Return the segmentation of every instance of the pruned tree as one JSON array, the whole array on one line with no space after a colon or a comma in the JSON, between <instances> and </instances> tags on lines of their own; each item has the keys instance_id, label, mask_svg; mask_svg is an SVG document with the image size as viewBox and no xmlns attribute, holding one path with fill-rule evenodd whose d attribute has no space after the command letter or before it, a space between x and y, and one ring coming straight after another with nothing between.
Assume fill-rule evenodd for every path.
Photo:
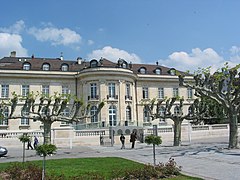
<instances>
[{"instance_id":1,"label":"pruned tree","mask_svg":"<svg viewBox=\"0 0 240 180\"><path fill-rule=\"evenodd\" d=\"M186 81L183 75L179 75L179 85L189 88L195 89L196 96L201 97L205 97L211 99L215 101L223 107L227 116L229 120L230 131L229 134L229 143L228 147L231 149L234 148L238 148L238 119L240 108L240 74L239 72L240 64L232 68L229 67L226 63L225 66L219 70L212 74L210 72L210 68L202 69L196 72L192 81Z\"/></svg>"},{"instance_id":2,"label":"pruned tree","mask_svg":"<svg viewBox=\"0 0 240 180\"><path fill-rule=\"evenodd\" d=\"M59 94L55 93L55 95L49 97L45 95L40 95L39 93L35 93L31 92L25 97L20 96L15 93L12 94L13 96L8 103L2 102L0 106L0 115L1 119L6 118L12 119L25 118L31 119L34 121L39 121L43 123L44 131L44 144L51 144L51 127L54 122L59 121L69 123L77 122L81 121L86 118L90 118L93 116L97 116L101 110L104 105L104 100L98 104L98 108L96 113L91 115L90 110L93 104L84 105L82 100L68 94ZM10 112L8 117L4 114L4 110L6 107L10 107ZM68 115L66 115L65 111L68 107L70 109ZM20 113L16 110L18 106L21 106L21 110Z\"/></svg>"},{"instance_id":3,"label":"pruned tree","mask_svg":"<svg viewBox=\"0 0 240 180\"><path fill-rule=\"evenodd\" d=\"M182 98L177 98L173 97L166 100L165 107L162 103L165 101L163 100L158 100L156 104L156 99L151 100L151 102L149 103L144 103L144 105L147 109L149 113L151 118L154 119L160 118L165 119L169 119L173 120L174 124L173 123L174 133L174 139L173 146L180 146L181 144L181 126L184 119L191 120L196 117L193 115L189 114L189 112L185 114L183 112L183 103L184 99ZM162 113L160 112L160 108L163 107L164 107L164 112ZM154 111L154 106L156 106L156 111ZM179 101L176 103L177 99ZM174 112L173 110L174 107Z\"/></svg>"}]
</instances>

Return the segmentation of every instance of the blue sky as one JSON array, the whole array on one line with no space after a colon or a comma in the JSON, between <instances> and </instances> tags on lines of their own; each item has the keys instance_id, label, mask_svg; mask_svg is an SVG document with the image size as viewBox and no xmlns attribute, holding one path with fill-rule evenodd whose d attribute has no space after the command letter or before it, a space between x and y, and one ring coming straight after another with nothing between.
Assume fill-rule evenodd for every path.
<instances>
[{"instance_id":1,"label":"blue sky","mask_svg":"<svg viewBox=\"0 0 240 180\"><path fill-rule=\"evenodd\" d=\"M14 50L17 51L17 56L30 56L34 53L35 57L55 58L60 57L62 51L65 60L74 60L78 57L88 60L103 57L115 62L120 58L122 58L129 62L138 63L156 63L157 60L163 66L174 67L180 70L197 70L198 67L206 67L210 66L214 69L221 67L227 60L231 66L240 63L240 0L234 0L229 1L225 0L100 0L43 0L39 1L25 0L21 1L17 0L6 0L1 2L0 37L0 57L9 56L10 52Z\"/></svg>"}]
</instances>

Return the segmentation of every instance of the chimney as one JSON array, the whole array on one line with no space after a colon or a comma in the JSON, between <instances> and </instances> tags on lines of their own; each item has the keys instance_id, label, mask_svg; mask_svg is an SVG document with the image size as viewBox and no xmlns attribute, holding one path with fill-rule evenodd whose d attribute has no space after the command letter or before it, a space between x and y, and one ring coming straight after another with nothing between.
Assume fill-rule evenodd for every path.
<instances>
[{"instance_id":1,"label":"chimney","mask_svg":"<svg viewBox=\"0 0 240 180\"><path fill-rule=\"evenodd\" d=\"M79 57L77 59L77 64L82 64L82 59L83 58Z\"/></svg>"},{"instance_id":2,"label":"chimney","mask_svg":"<svg viewBox=\"0 0 240 180\"><path fill-rule=\"evenodd\" d=\"M10 57L16 57L16 51L12 51L10 54Z\"/></svg>"},{"instance_id":3,"label":"chimney","mask_svg":"<svg viewBox=\"0 0 240 180\"><path fill-rule=\"evenodd\" d=\"M60 60L61 60L65 59L63 57L63 52L61 52Z\"/></svg>"}]
</instances>

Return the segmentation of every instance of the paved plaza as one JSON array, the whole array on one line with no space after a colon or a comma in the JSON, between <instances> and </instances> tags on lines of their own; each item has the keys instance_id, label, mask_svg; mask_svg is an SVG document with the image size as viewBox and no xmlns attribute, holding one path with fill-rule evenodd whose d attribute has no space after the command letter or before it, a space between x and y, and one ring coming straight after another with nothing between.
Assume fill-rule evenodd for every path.
<instances>
[{"instance_id":1,"label":"paved plaza","mask_svg":"<svg viewBox=\"0 0 240 180\"><path fill-rule=\"evenodd\" d=\"M236 180L240 179L240 150L228 150L228 138L226 137L224 138L218 138L206 140L197 140L190 142L192 143L187 142L183 143L181 147L173 147L171 143L164 144L156 147L156 162L167 162L170 157L174 158L178 165L182 167L182 173L185 174L209 180ZM143 143L137 143L135 149L130 149L130 143L127 142L126 149L120 149L120 145L116 145L108 147L98 146L74 146L72 149L68 148L59 148L56 154L46 158L48 159L71 158L96 157L120 157L136 161L143 163L153 163L153 150L151 145L147 145ZM15 146L9 148L8 156L0 158L0 162L7 162L22 161L22 147L13 147ZM37 156L34 150L26 150L26 160L29 161L33 160L42 159L41 157Z\"/></svg>"}]
</instances>

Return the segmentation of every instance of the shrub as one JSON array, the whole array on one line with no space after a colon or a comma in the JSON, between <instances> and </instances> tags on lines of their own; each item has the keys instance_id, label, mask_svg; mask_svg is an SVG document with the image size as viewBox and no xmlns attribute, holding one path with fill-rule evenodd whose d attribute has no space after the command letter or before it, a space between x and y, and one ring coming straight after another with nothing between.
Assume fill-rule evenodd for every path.
<instances>
[{"instance_id":1,"label":"shrub","mask_svg":"<svg viewBox=\"0 0 240 180\"><path fill-rule=\"evenodd\" d=\"M143 166L145 167L133 170L128 170L124 172L120 170L119 172L113 172L113 177L120 177L118 178L114 178L119 180L138 179L142 179L146 180L151 179L161 179L180 175L181 167L177 166L177 165L173 158L170 158L168 162L164 164L165 163L159 163L159 164L155 166L148 164ZM120 176L120 174L125 174L122 176Z\"/></svg>"}]
</instances>

